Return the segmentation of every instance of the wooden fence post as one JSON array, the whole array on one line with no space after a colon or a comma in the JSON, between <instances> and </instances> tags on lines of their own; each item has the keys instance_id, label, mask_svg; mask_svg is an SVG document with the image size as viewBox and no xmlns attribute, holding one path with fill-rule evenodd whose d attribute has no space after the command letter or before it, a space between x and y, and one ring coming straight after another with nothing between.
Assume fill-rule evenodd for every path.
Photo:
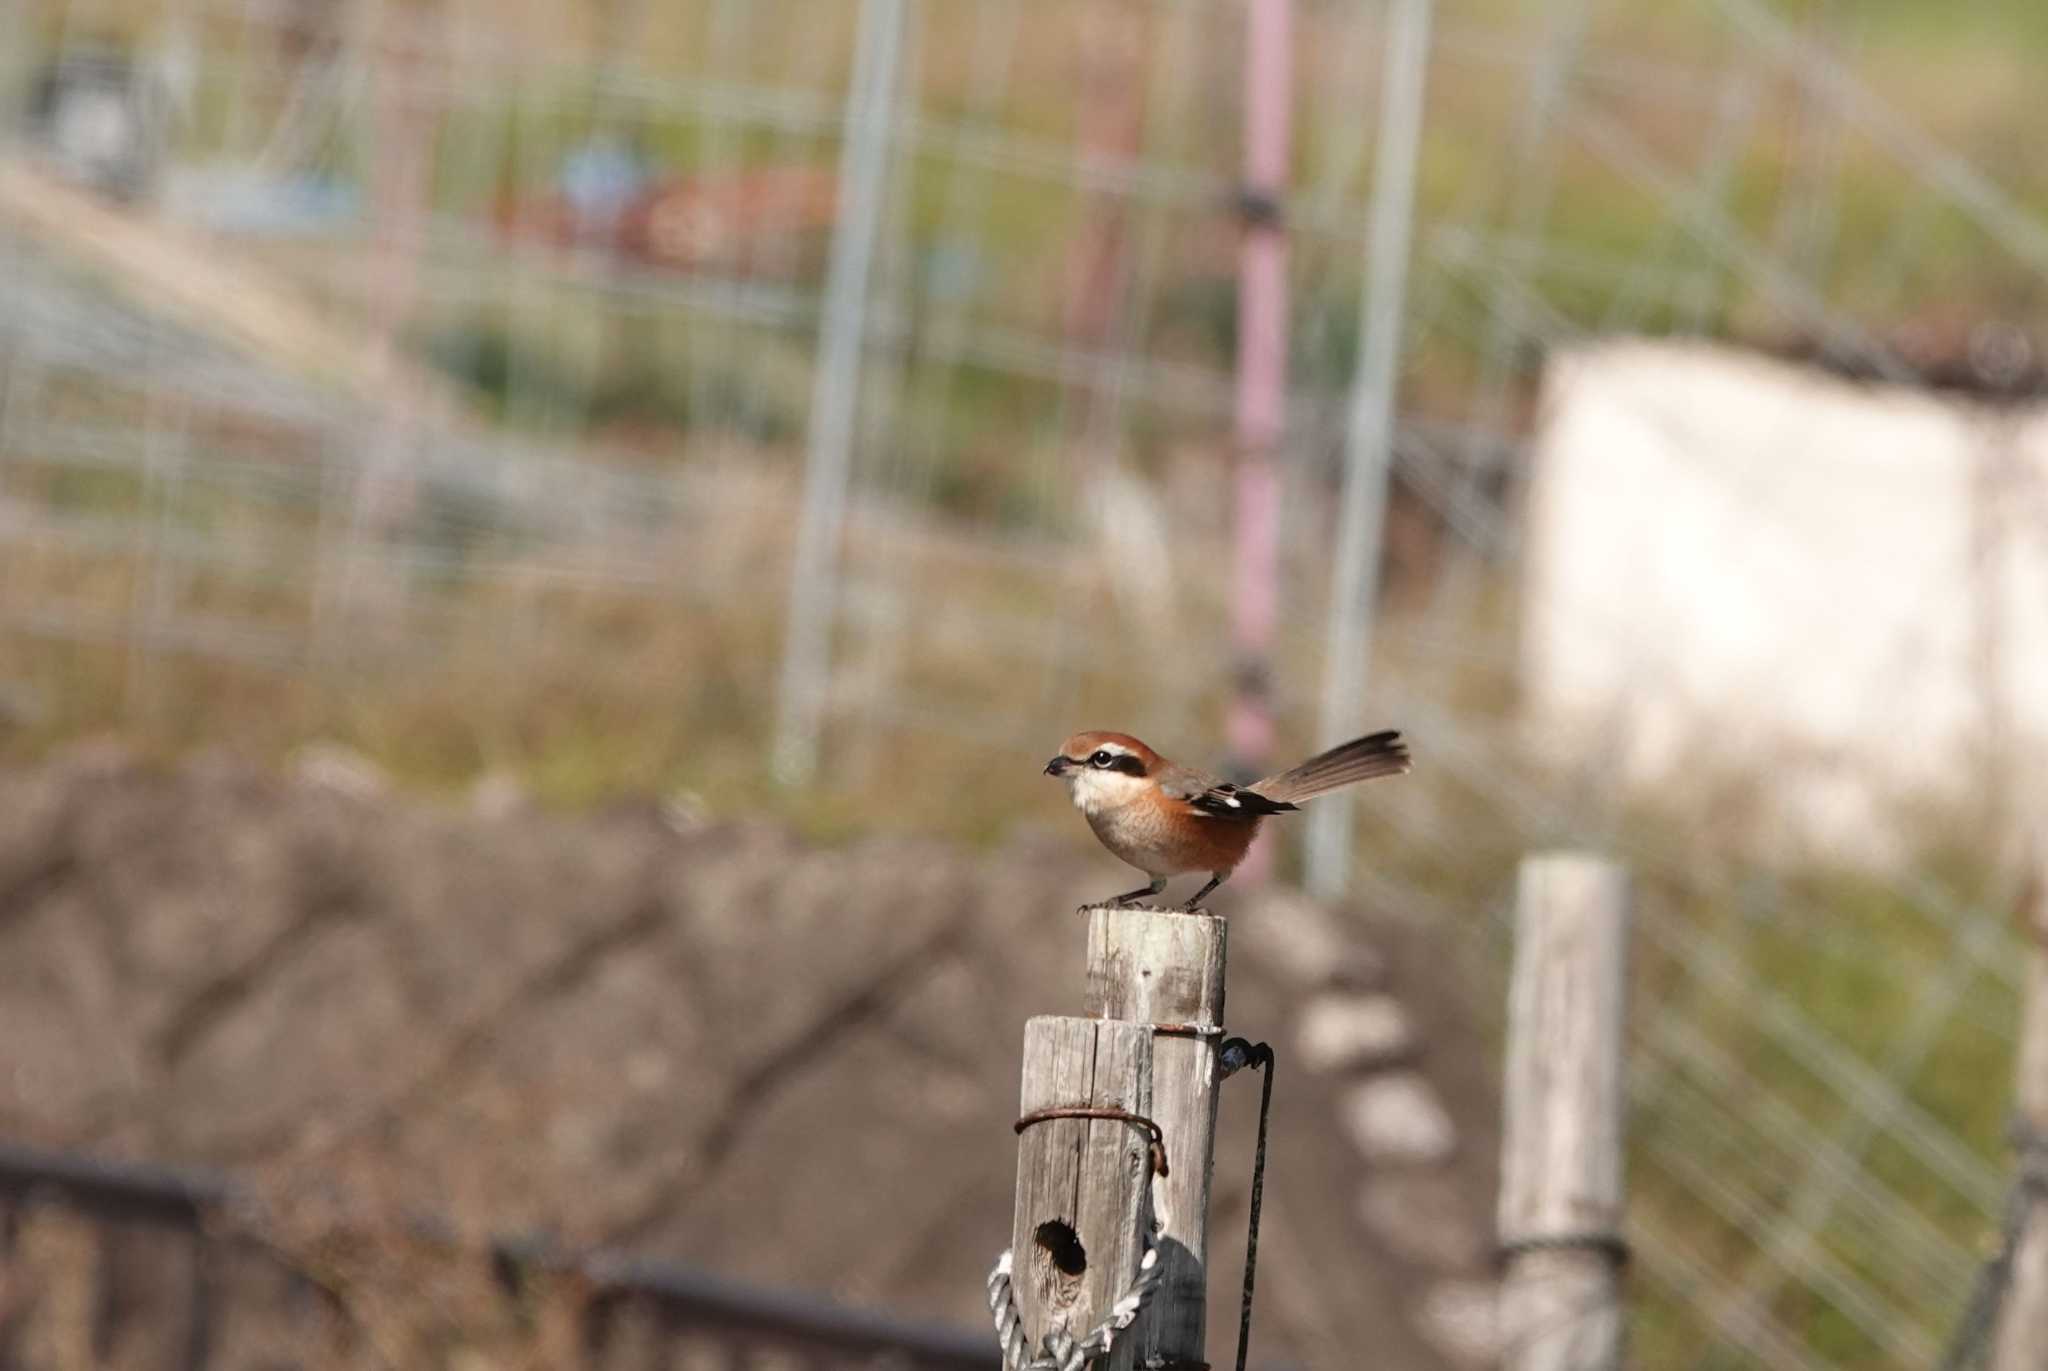
<instances>
[{"instance_id":1,"label":"wooden fence post","mask_svg":"<svg viewBox=\"0 0 2048 1371\"><path fill-rule=\"evenodd\" d=\"M2032 903L2025 930L2030 942L2029 967L2016 1084L2017 1155L2021 1184L2042 1184L2048 1177L2037 1174L2044 1165L2044 1140L2048 1140L2048 887L2048 865L2036 863ZM2010 1258L2008 1285L2001 1302L1991 1364L1992 1371L2038 1371L2048 1364L2048 1205L2038 1192L2023 1204L2021 1224Z\"/></svg>"},{"instance_id":2,"label":"wooden fence post","mask_svg":"<svg viewBox=\"0 0 2048 1371\"><path fill-rule=\"evenodd\" d=\"M1162 1268L1161 1286L1138 1328L1139 1362L1200 1364L1205 1358L1208 1204L1210 1198L1228 927L1224 917L1135 908L1098 908L1090 912L1086 1012L1105 1020L1137 1022L1152 1030L1152 1116L1163 1129L1171 1172L1154 1187L1154 1221Z\"/></svg>"},{"instance_id":3,"label":"wooden fence post","mask_svg":"<svg viewBox=\"0 0 2048 1371\"><path fill-rule=\"evenodd\" d=\"M1584 854L1552 853L1525 859L1520 872L1508 1030L1499 1232L1507 1262L1501 1299L1503 1371L1610 1371L1619 1365L1621 1324L1618 1296L1619 1235L1622 1217L1623 1058L1626 952L1631 903L1627 875L1617 864Z\"/></svg>"},{"instance_id":4,"label":"wooden fence post","mask_svg":"<svg viewBox=\"0 0 2048 1371\"><path fill-rule=\"evenodd\" d=\"M1129 908L1089 910L1085 1018L1037 1017L1027 1023L1021 1102L1024 1114L1074 1107L1122 1109L1158 1124L1167 1168L1146 1187L1148 1134L1132 1122L1111 1118L1049 1118L1026 1127L1021 1136L1012 1241L1013 1293L1028 1348L1036 1352L1049 1329L1062 1328L1076 1340L1089 1335L1132 1284L1145 1248L1144 1224L1157 1248L1160 1279L1141 1316L1101 1365L1115 1371L1151 1364L1199 1364L1203 1358L1206 1317L1206 1243L1225 963L1225 923L1220 917Z\"/></svg>"},{"instance_id":5,"label":"wooden fence post","mask_svg":"<svg viewBox=\"0 0 2048 1371\"><path fill-rule=\"evenodd\" d=\"M1020 1135L1012 1243L1013 1293L1030 1350L1036 1351L1047 1333L1059 1327L1082 1339L1105 1317L1136 1275L1142 1251L1139 1225L1147 1220L1147 1137L1130 1123L1108 1118L1052 1118L1026 1127ZM1020 1117L1046 1110L1093 1107L1147 1116L1152 1106L1152 1037L1142 1025L1043 1015L1027 1021ZM1107 1365L1118 1369L1132 1366L1126 1344Z\"/></svg>"}]
</instances>

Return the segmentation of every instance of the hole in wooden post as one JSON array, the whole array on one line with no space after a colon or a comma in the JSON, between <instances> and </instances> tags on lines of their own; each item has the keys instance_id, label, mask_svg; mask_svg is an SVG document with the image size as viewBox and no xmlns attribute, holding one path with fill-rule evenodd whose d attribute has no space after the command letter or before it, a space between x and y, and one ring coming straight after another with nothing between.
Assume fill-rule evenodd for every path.
<instances>
[{"instance_id":1,"label":"hole in wooden post","mask_svg":"<svg viewBox=\"0 0 2048 1371\"><path fill-rule=\"evenodd\" d=\"M1062 1221L1052 1220L1040 1224L1035 1231L1035 1241L1046 1253L1054 1267L1065 1276L1077 1278L1085 1274L1087 1262L1085 1249L1074 1229Z\"/></svg>"}]
</instances>

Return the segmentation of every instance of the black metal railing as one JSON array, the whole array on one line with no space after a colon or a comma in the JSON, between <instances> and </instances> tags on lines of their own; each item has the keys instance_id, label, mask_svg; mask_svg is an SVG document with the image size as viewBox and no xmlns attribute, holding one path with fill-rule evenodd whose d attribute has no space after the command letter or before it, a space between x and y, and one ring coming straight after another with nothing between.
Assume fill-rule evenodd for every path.
<instances>
[{"instance_id":1,"label":"black metal railing","mask_svg":"<svg viewBox=\"0 0 2048 1371\"><path fill-rule=\"evenodd\" d=\"M810 1368L887 1367L895 1371L985 1371L997 1355L988 1336L852 1309L808 1293L743 1284L676 1263L610 1254L569 1254L541 1240L498 1238L489 1243L493 1275L510 1290L532 1274L578 1274L588 1285L583 1342L594 1366L625 1367L614 1334L630 1310L636 1317L649 1366L669 1366L673 1346L685 1340L722 1345L729 1365L751 1365L759 1353L773 1351L783 1361ZM24 1215L52 1204L111 1232L143 1226L184 1231L198 1246L219 1241L213 1221L233 1208L238 1188L223 1172L121 1162L0 1142L0 1256L12 1245ZM219 1350L214 1305L229 1295L206 1260L194 1259L185 1292L180 1355L164 1363L204 1371ZM0 1322L0 1365L13 1365L7 1327ZM419 1226L428 1235L441 1227L428 1220Z\"/></svg>"}]
</instances>

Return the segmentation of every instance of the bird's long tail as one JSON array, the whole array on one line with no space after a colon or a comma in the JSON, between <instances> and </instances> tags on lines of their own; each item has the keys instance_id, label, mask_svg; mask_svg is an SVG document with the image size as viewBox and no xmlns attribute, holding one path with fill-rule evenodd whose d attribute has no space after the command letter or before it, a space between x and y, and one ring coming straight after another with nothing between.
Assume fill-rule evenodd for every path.
<instances>
[{"instance_id":1,"label":"bird's long tail","mask_svg":"<svg viewBox=\"0 0 2048 1371\"><path fill-rule=\"evenodd\" d=\"M1289 770L1255 784L1248 789L1279 803L1295 803L1372 779L1405 773L1412 767L1408 749L1397 731L1387 730L1347 742L1311 758Z\"/></svg>"}]
</instances>

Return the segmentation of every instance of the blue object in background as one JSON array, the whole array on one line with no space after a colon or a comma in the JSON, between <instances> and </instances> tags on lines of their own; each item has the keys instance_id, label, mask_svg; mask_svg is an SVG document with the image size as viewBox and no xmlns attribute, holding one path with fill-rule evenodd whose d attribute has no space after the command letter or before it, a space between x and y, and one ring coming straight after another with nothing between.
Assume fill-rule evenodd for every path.
<instances>
[{"instance_id":1,"label":"blue object in background","mask_svg":"<svg viewBox=\"0 0 2048 1371\"><path fill-rule=\"evenodd\" d=\"M557 189L583 232L612 228L641 194L651 177L646 161L635 148L613 135L595 134L565 156L557 176Z\"/></svg>"}]
</instances>

